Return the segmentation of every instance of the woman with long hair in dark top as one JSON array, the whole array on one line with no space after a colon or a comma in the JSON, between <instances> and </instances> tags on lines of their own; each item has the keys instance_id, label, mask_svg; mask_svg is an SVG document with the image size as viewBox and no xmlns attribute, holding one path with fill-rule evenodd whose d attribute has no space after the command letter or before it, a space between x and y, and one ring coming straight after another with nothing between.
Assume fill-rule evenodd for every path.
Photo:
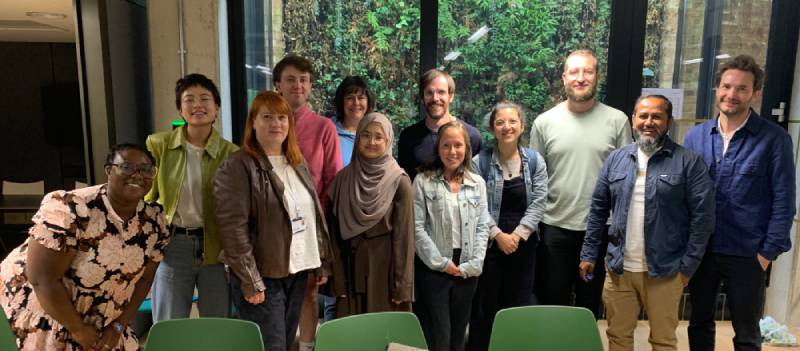
<instances>
[{"instance_id":1,"label":"woman with long hair in dark top","mask_svg":"<svg viewBox=\"0 0 800 351\"><path fill-rule=\"evenodd\" d=\"M495 315L500 309L531 304L534 279L537 239L536 230L544 212L548 176L543 158L534 150L520 146L520 137L524 130L524 115L520 106L510 102L501 102L495 106L489 116L488 127L495 137L495 142L492 147L485 149L473 159L473 164L487 184L488 207L491 216L489 242L483 268L473 303L468 350L487 350Z\"/></svg>"}]
</instances>

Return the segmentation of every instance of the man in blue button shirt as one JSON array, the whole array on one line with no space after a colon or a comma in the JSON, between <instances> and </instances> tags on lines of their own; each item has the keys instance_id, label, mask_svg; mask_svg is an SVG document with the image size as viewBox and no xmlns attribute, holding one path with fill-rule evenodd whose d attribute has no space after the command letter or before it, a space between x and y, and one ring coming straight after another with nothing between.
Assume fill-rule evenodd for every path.
<instances>
[{"instance_id":1,"label":"man in blue button shirt","mask_svg":"<svg viewBox=\"0 0 800 351\"><path fill-rule=\"evenodd\" d=\"M750 108L751 103L760 96L764 73L752 57L743 55L722 64L717 75L716 105L720 112L718 117L691 128L685 139L685 146L701 155L709 168L710 175L716 185L716 223L707 254L690 285L692 313L688 330L690 346L692 351L713 350L715 337L714 313L720 280L725 286L735 335L733 342L735 350L761 350L761 336L758 323L762 314L765 282L765 272L771 261L791 247L789 233L795 211L795 177L791 139L782 127L762 118Z\"/></svg>"},{"instance_id":2,"label":"man in blue button shirt","mask_svg":"<svg viewBox=\"0 0 800 351\"><path fill-rule=\"evenodd\" d=\"M582 249L579 273L584 280L589 280L601 253L602 238L610 212L613 212L605 260L607 271L603 292L603 296L608 324L607 333L610 351L633 351L634 332L642 304L649 319L651 333L649 340L654 350L677 350L678 305L684 288L699 266L714 225L714 188L706 166L697 154L674 143L667 134L672 123L672 104L662 95L651 95L638 99L632 121L636 142L614 151L605 162L593 193L591 205L587 219L587 230Z\"/></svg>"}]
</instances>

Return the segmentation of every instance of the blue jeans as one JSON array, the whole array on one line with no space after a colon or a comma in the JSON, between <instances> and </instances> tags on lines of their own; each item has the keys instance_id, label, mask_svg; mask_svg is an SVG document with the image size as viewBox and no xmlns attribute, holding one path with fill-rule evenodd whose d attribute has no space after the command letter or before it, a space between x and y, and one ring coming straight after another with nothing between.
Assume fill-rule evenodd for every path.
<instances>
[{"instance_id":1,"label":"blue jeans","mask_svg":"<svg viewBox=\"0 0 800 351\"><path fill-rule=\"evenodd\" d=\"M195 286L198 292L198 309L201 317L228 317L230 309L230 294L223 264L202 265L203 237L175 233L165 251L165 255L157 270L152 288L153 318L154 322L179 318L189 318Z\"/></svg>"},{"instance_id":2,"label":"blue jeans","mask_svg":"<svg viewBox=\"0 0 800 351\"><path fill-rule=\"evenodd\" d=\"M337 301L335 297L320 293L318 294L319 298L318 300L319 308L321 311L320 316L322 316L322 322L327 322L336 319L336 303Z\"/></svg>"},{"instance_id":3,"label":"blue jeans","mask_svg":"<svg viewBox=\"0 0 800 351\"><path fill-rule=\"evenodd\" d=\"M304 298L306 284L308 277L308 271L302 271L281 279L262 278L266 288L265 293L265 299L261 304L255 305L245 301L241 287L241 282L235 274L230 275L230 282L233 298L241 319L251 321L259 325L264 345L265 351L290 351L293 345L299 322L301 308Z\"/></svg>"}]
</instances>

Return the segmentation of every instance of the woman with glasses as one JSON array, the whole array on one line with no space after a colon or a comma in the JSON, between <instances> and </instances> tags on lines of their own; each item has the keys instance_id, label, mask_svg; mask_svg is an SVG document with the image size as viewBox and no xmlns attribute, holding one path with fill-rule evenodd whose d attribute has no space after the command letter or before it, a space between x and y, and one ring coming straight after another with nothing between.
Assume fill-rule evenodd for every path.
<instances>
[{"instance_id":1,"label":"woman with glasses","mask_svg":"<svg viewBox=\"0 0 800 351\"><path fill-rule=\"evenodd\" d=\"M523 111L519 105L509 102L501 102L494 107L489 116L488 127L496 139L493 147L481 151L473 160L474 167L487 183L488 209L491 216L489 242L483 268L474 300L470 323L469 350L487 350L495 315L500 309L530 305L534 280L537 239L536 230L544 212L548 178L545 161L536 151L520 146L520 138L525 128Z\"/></svg>"},{"instance_id":2,"label":"woman with glasses","mask_svg":"<svg viewBox=\"0 0 800 351\"><path fill-rule=\"evenodd\" d=\"M356 133L357 146L351 163L336 176L329 189L332 204L330 228L339 245L333 245L337 256L333 281L335 295L339 297L336 312L340 316L372 312L391 311L409 311L413 296L414 219L413 210L413 192L410 179L392 156L393 134L392 124L383 114L373 112L366 115L360 122Z\"/></svg>"},{"instance_id":3,"label":"woman with glasses","mask_svg":"<svg viewBox=\"0 0 800 351\"><path fill-rule=\"evenodd\" d=\"M186 124L171 131L150 135L147 140L147 148L153 153L160 170L146 199L156 201L164 206L167 220L172 236L171 244L166 249L164 261L157 272L152 294L153 322L178 318L189 318L195 289L198 293L198 309L201 317L227 317L229 312L229 293L224 267L218 260L220 248L212 192L213 180L218 167L237 147L229 141L223 139L213 126L218 116L221 101L217 87L211 80L200 74L190 74L176 82L175 95L176 107Z\"/></svg>"},{"instance_id":4,"label":"woman with glasses","mask_svg":"<svg viewBox=\"0 0 800 351\"><path fill-rule=\"evenodd\" d=\"M45 196L35 216L26 241L10 253L0 265L0 305L8 318L20 350L138 350L139 344L130 325L147 294L169 238L162 206L142 200L150 189L156 172L153 156L141 145L123 144L113 147L108 154L105 169L108 183L70 191L55 191Z\"/></svg>"},{"instance_id":5,"label":"woman with glasses","mask_svg":"<svg viewBox=\"0 0 800 351\"><path fill-rule=\"evenodd\" d=\"M265 90L256 96L251 105L245 127L242 150L231 155L218 170L214 183L214 194L223 250L221 260L231 268L230 283L233 299L241 318L252 321L259 324L266 350L291 350L296 332L307 280L313 274L317 285L325 284L330 273L331 252L324 217L308 167L303 157L296 139L294 117L288 103L277 93Z\"/></svg>"}]
</instances>

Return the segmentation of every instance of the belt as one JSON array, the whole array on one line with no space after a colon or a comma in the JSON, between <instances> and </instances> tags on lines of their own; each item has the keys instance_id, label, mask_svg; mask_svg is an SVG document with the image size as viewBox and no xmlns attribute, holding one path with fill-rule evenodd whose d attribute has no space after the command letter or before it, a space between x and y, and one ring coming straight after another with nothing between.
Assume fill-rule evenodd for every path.
<instances>
[{"instance_id":1,"label":"belt","mask_svg":"<svg viewBox=\"0 0 800 351\"><path fill-rule=\"evenodd\" d=\"M202 227L196 228L186 228L174 226L171 227L171 232L174 234L181 234L191 236L201 237L202 239L204 231Z\"/></svg>"}]
</instances>

